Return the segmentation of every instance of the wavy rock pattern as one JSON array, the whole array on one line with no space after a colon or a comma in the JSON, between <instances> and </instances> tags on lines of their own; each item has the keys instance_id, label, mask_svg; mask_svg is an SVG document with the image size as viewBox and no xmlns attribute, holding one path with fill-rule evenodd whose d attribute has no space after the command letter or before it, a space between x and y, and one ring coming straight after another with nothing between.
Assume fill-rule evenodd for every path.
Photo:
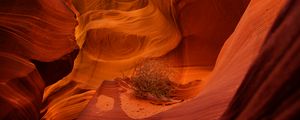
<instances>
[{"instance_id":1,"label":"wavy rock pattern","mask_svg":"<svg viewBox=\"0 0 300 120\"><path fill-rule=\"evenodd\" d=\"M78 48L75 41L74 32L77 22L75 18L75 14L68 8L63 0L11 0L2 0L0 6L0 70L1 91L0 94L1 108L0 119L20 119L35 120L40 119L40 111L42 103L42 97L45 86L53 83L60 79L70 72L72 68L74 59L76 55L76 50L74 54L74 49ZM54 73L48 71L61 68ZM61 64L65 65L63 69Z\"/></svg>"},{"instance_id":2,"label":"wavy rock pattern","mask_svg":"<svg viewBox=\"0 0 300 120\"><path fill-rule=\"evenodd\" d=\"M252 0L247 8L235 30L232 34L226 41L219 55L214 69L207 79L208 82L204 89L202 90L197 98L180 106L165 112L163 112L153 117L153 119L157 119L161 118L178 120L187 118L208 120L213 119L219 119L225 110L237 89L243 80L250 66L256 58L258 54L262 44L266 38L267 34L279 13L284 6L287 1L281 0L276 1L272 0L259 1L261 0Z\"/></svg>"},{"instance_id":3,"label":"wavy rock pattern","mask_svg":"<svg viewBox=\"0 0 300 120\"><path fill-rule=\"evenodd\" d=\"M266 1L252 0L249 5L232 35L227 39L218 57L215 68L209 76L204 80L209 81L198 97L169 110L152 116L147 119L170 119L174 120L189 119L200 119L202 120L219 119L225 110L235 92L245 76L250 66L256 58L263 42L275 19L286 2L284 1L274 1L270 0ZM87 107L87 112L83 112L80 118L83 119L91 118L92 119L96 118L111 119L133 119L127 116L124 116L124 111L120 111L118 107L121 104L116 103L116 108L108 112L101 113L97 113L97 110L92 107ZM104 95L118 95L111 93L101 93ZM89 106L94 106L92 102ZM112 98L116 98L115 96L111 96ZM118 98L114 100L118 102Z\"/></svg>"},{"instance_id":4,"label":"wavy rock pattern","mask_svg":"<svg viewBox=\"0 0 300 120\"><path fill-rule=\"evenodd\" d=\"M21 119L35 119L35 120L39 119L39 113L44 87L45 86L43 81L35 67L34 64L27 60L19 57L13 54L8 53L4 53L0 52L0 67L1 65L0 71L1 75L0 80L0 107L1 105L0 119L16 119L14 120Z\"/></svg>"},{"instance_id":5,"label":"wavy rock pattern","mask_svg":"<svg viewBox=\"0 0 300 120\"><path fill-rule=\"evenodd\" d=\"M287 1L283 0L163 0L8 0L2 0L0 6L0 119L22 119L35 120L39 119L60 120L69 120L78 119L82 120L105 119L168 119L173 120L192 119L203 120L220 119L227 120L236 119L240 120L249 119L298 119L299 103L299 89L298 85L299 75L299 36L300 20L299 10L300 2L296 0ZM179 96L192 96L197 95L197 97L166 106L160 106L154 105L145 100L139 100L131 96L126 90L120 89L118 82L113 79L122 75L130 76L136 64L146 58L158 58L170 62L172 68L179 71L178 77L174 81L180 86L177 91ZM196 79L202 82L194 83Z\"/></svg>"},{"instance_id":6,"label":"wavy rock pattern","mask_svg":"<svg viewBox=\"0 0 300 120\"><path fill-rule=\"evenodd\" d=\"M262 47L260 54L251 67L248 72L226 111L221 119L227 120L234 119L240 120L248 119L255 119L294 120L299 119L300 101L300 89L297 83L300 78L299 71L300 73L300 58L299 54L300 50L300 1L294 0L289 2L274 24L267 38Z\"/></svg>"},{"instance_id":7,"label":"wavy rock pattern","mask_svg":"<svg viewBox=\"0 0 300 120\"><path fill-rule=\"evenodd\" d=\"M119 76L123 73L128 74L138 62L140 60L147 58L159 57L166 54L178 45L181 37L175 19L175 10L172 1L151 0L147 1L141 0L131 0L127 1L117 0L110 1L98 0L91 2L87 1L73 1L74 5L80 15L78 18L79 25L76 29L76 37L80 50L78 57L75 61L75 65L72 73L57 83L49 87L45 90L44 101L47 105L42 112L45 113L43 118L48 119L75 119L87 104L94 94L92 94L101 84L105 80L111 80ZM72 112L66 113L62 111L70 111L72 107ZM72 104L67 104L70 102L75 102Z\"/></svg>"},{"instance_id":8,"label":"wavy rock pattern","mask_svg":"<svg viewBox=\"0 0 300 120\"><path fill-rule=\"evenodd\" d=\"M1 15L0 21L1 29L1 35L3 38L1 41L1 51L10 52L25 57L29 59L33 59L46 62L52 61L66 54L71 52L76 47L76 43L74 41L74 27L77 23L74 15L64 4L63 0L55 0L51 1L43 0L21 0L15 1L5 0L1 2L1 9L0 7Z\"/></svg>"},{"instance_id":9,"label":"wavy rock pattern","mask_svg":"<svg viewBox=\"0 0 300 120\"><path fill-rule=\"evenodd\" d=\"M79 25L76 32L77 38L79 45L86 54L94 61L107 62L133 61L134 59L150 57L157 57L161 56L165 54L169 51L176 47L179 42L180 36L179 32L176 28L175 22L173 18L175 13L172 11L167 11L167 13L162 13L163 9L173 9L171 2L169 4L163 5L163 2L159 2L154 0L150 0L147 5L142 8L136 10L124 11L116 9L103 10L99 7L98 10L90 10L79 17ZM136 0L135 2L130 4L135 5ZM166 34L165 31L169 31Z\"/></svg>"}]
</instances>

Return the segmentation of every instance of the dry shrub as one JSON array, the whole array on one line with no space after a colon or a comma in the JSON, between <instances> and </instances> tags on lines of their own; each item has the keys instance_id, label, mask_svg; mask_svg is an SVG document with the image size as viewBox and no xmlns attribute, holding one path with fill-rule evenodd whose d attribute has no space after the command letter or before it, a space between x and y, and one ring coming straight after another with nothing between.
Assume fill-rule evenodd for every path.
<instances>
[{"instance_id":1,"label":"dry shrub","mask_svg":"<svg viewBox=\"0 0 300 120\"><path fill-rule=\"evenodd\" d=\"M171 70L169 66L162 62L157 60L151 60L147 59L149 60L144 60L138 65L137 65L133 75L132 74L131 81L134 88L135 88L134 93L136 97L143 99L150 99L160 101L165 101L171 97L171 93L174 88L173 89L172 83L170 80Z\"/></svg>"}]
</instances>

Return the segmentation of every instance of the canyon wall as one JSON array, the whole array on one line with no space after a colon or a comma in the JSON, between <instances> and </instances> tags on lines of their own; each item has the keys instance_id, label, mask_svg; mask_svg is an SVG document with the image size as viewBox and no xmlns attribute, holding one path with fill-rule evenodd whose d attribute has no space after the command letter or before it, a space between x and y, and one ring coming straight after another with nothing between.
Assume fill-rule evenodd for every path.
<instances>
[{"instance_id":1,"label":"canyon wall","mask_svg":"<svg viewBox=\"0 0 300 120\"><path fill-rule=\"evenodd\" d=\"M235 119L240 120L249 119L271 119L278 120L282 119L289 120L294 120L299 119L299 112L300 108L299 99L300 90L297 83L300 78L299 72L300 62L300 58L299 54L300 50L300 1L294 0L288 3L277 19L269 33L256 60L247 73L242 83L237 91L228 108L221 118L224 120L228 120Z\"/></svg>"},{"instance_id":2,"label":"canyon wall","mask_svg":"<svg viewBox=\"0 0 300 120\"><path fill-rule=\"evenodd\" d=\"M78 11L79 16L77 18L79 23L75 33L77 43L80 49L80 51L75 61L74 68L70 74L58 82L46 88L44 95L44 100L45 105L42 112L44 114L43 119L75 119L85 107L89 101L95 94L95 90L102 85L103 80L112 80L117 77L124 75L130 75L136 64L141 60L149 58L161 57L173 49L179 44L181 36L175 17L176 16L174 4L172 0L163 1L159 0L131 0L127 1L117 0L108 1L102 0L95 0L91 2L88 0L75 0L73 2L74 6ZM71 112L63 112L65 111L73 111Z\"/></svg>"},{"instance_id":3,"label":"canyon wall","mask_svg":"<svg viewBox=\"0 0 300 120\"><path fill-rule=\"evenodd\" d=\"M153 119L161 119L159 118L177 120L190 118L191 119L202 119L206 120L215 119L219 119L223 113L226 109L228 105L235 93L237 89L243 80L249 68L257 57L260 51L261 47L265 40L267 35L280 12L286 4L286 0L266 0L262 1L258 0L251 0L246 10L234 31L224 44L221 51L218 56L216 64L211 74L206 78L208 82L204 89L200 92L198 97L186 103L168 111L160 113L160 114L153 116Z\"/></svg>"},{"instance_id":4,"label":"canyon wall","mask_svg":"<svg viewBox=\"0 0 300 120\"><path fill-rule=\"evenodd\" d=\"M0 119L26 119L31 120L36 119L40 119L40 111L42 104L43 91L46 86L56 82L70 72L73 66L73 62L76 56L76 49L77 47L74 35L75 27L77 23L74 13L66 6L64 1L60 0L13 0L2 0L0 6L0 58L0 78L1 88L0 96L1 106Z\"/></svg>"},{"instance_id":5,"label":"canyon wall","mask_svg":"<svg viewBox=\"0 0 300 120\"><path fill-rule=\"evenodd\" d=\"M211 70L214 66L219 53L224 43L227 39L233 32L240 19L249 3L250 0L178 0L176 7L178 15L178 22L180 26L182 34L182 42L178 48L182 55L183 61L182 66L200 66L209 67Z\"/></svg>"},{"instance_id":6,"label":"canyon wall","mask_svg":"<svg viewBox=\"0 0 300 120\"><path fill-rule=\"evenodd\" d=\"M168 119L172 120L177 119L179 120L184 119L201 119L205 120L216 119L220 119L233 97L239 86L243 81L249 69L261 51L262 45L265 41L270 30L275 20L287 2L283 0L274 1L270 0L266 1L252 0L246 10L234 31L226 41L219 55L214 68L206 79L208 82L204 89L199 93L198 97L168 110L152 116L147 119ZM122 103L119 102L118 94L109 93L113 91L116 93L111 86L103 85L104 88L100 88L97 96L94 96L95 100L90 103L86 109L87 112L82 113L79 119L93 119L97 118L110 119L134 119L129 117L130 115L121 109ZM103 95L108 95L115 100L114 108L108 111L100 112L97 109L97 97ZM141 116L146 116L141 113Z\"/></svg>"},{"instance_id":7,"label":"canyon wall","mask_svg":"<svg viewBox=\"0 0 300 120\"><path fill-rule=\"evenodd\" d=\"M86 120L101 119L167 119L174 120L191 119L202 120L221 119L225 120L236 119L297 119L297 113L299 109L299 89L297 85L300 61L299 54L300 2L296 0L287 1L282 0L161 0L21 0L2 0L0 6L0 107L0 119L26 119L30 120L45 119L65 120L78 119ZM179 84L200 81L200 85L196 84L186 88L184 94L197 97L172 105L164 106L155 105L133 98L121 90L116 77L132 75L134 68L141 60L152 58L166 61L181 75L172 81Z\"/></svg>"}]
</instances>

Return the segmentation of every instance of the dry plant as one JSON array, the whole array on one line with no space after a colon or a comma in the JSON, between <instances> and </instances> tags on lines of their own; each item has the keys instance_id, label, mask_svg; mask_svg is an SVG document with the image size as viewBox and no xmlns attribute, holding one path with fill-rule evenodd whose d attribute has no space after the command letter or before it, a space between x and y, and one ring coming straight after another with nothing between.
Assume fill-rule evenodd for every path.
<instances>
[{"instance_id":1,"label":"dry plant","mask_svg":"<svg viewBox=\"0 0 300 120\"><path fill-rule=\"evenodd\" d=\"M171 94L174 89L170 80L170 76L172 72L169 66L164 63L161 61L150 59L146 59L148 60L144 60L139 64L137 65L133 74L131 78L132 85L134 89L134 94L137 98L154 100L157 101L167 101L171 98Z\"/></svg>"}]
</instances>

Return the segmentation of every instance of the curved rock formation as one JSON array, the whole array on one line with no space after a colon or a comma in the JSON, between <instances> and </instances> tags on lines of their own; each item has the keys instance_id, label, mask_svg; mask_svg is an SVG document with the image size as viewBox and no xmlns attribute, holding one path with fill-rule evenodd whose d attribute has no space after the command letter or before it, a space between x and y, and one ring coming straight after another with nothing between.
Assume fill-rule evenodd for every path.
<instances>
[{"instance_id":1,"label":"curved rock formation","mask_svg":"<svg viewBox=\"0 0 300 120\"><path fill-rule=\"evenodd\" d=\"M250 0L178 0L177 4L178 22L180 25L181 31L183 36L181 45L176 49L180 49L182 51L183 65L186 66L204 66L208 67L212 69L214 66L219 53L224 43L234 30L245 10Z\"/></svg>"},{"instance_id":2,"label":"curved rock formation","mask_svg":"<svg viewBox=\"0 0 300 120\"><path fill-rule=\"evenodd\" d=\"M0 71L1 75L0 80L0 104L1 108L0 113L0 119L14 120L23 119L34 119L36 120L40 118L39 114L40 108L43 92L45 86L43 81L33 63L25 59L13 54L0 52Z\"/></svg>"},{"instance_id":3,"label":"curved rock formation","mask_svg":"<svg viewBox=\"0 0 300 120\"><path fill-rule=\"evenodd\" d=\"M188 119L205 120L220 119L227 120L236 119L240 120L247 119L300 119L297 115L300 108L299 101L299 89L298 85L300 61L299 55L300 13L300 2L296 0L287 1L283 0L143 0L2 0L0 6L0 107L0 119L25 119L68 120L79 119L83 120L104 119L110 120L119 119L125 120L136 119L164 119L177 120ZM170 78L171 83L176 87L171 96L179 96L181 101L166 99L155 104L151 100L137 99L129 89L123 89L119 84L129 85L116 77L131 78L136 68L145 59L153 58L170 63L170 69L174 70L174 77Z\"/></svg>"},{"instance_id":4,"label":"curved rock formation","mask_svg":"<svg viewBox=\"0 0 300 120\"><path fill-rule=\"evenodd\" d=\"M218 119L222 115L234 94L238 87L242 81L250 66L255 59L258 54L262 44L275 19L286 2L284 1L258 1L254 0L250 2L250 3L237 27L230 37L226 41L220 53L215 67L209 77L205 79L208 83L205 87L200 93L198 97L194 99L167 111L160 113L149 118L150 119L188 119L186 118L195 119L202 119L206 120L213 119ZM118 109L112 109L114 110L102 113L92 112L90 112L95 114L83 112L81 116L84 119L97 117L96 118L116 119L120 117L117 116L113 116L110 114L114 113L115 115L120 114L120 115L125 114L121 111L117 112ZM133 119L129 117L125 117L121 119ZM92 111L89 107L87 109L90 111Z\"/></svg>"},{"instance_id":5,"label":"curved rock formation","mask_svg":"<svg viewBox=\"0 0 300 120\"><path fill-rule=\"evenodd\" d=\"M281 119L290 120L294 120L299 119L299 113L300 107L299 100L300 90L297 83L300 78L299 71L300 73L300 58L299 54L300 50L300 2L296 0L290 1L273 26L266 40L263 45L259 55L249 70L243 81L231 102L227 110L221 118L225 120L236 119L240 120L249 119L272 119L277 120Z\"/></svg>"},{"instance_id":6,"label":"curved rock formation","mask_svg":"<svg viewBox=\"0 0 300 120\"><path fill-rule=\"evenodd\" d=\"M13 1L9 0L1 1L1 9L0 7L1 15L0 21L1 23L1 34L2 38L1 43L1 51L10 52L29 59L33 59L46 62L52 61L66 54L71 52L77 46L75 41L74 32L75 25L77 24L75 16L65 5L63 0L55 0L51 1L45 0L21 0Z\"/></svg>"},{"instance_id":7,"label":"curved rock formation","mask_svg":"<svg viewBox=\"0 0 300 120\"><path fill-rule=\"evenodd\" d=\"M110 1L96 0L92 2L84 1L74 1L74 5L80 15L78 19L79 24L76 29L76 37L80 50L78 57L75 61L75 65L72 73L57 83L48 87L45 91L44 102L48 104L44 109L45 114L43 118L48 119L57 119L59 118L72 119L76 118L86 105L93 94L86 94L86 97L78 96L90 92L95 91L101 84L105 80L112 80L122 74L130 74L136 64L143 59L163 56L176 47L180 41L180 34L175 19L175 9L172 1L150 0L146 1L142 0L134 0L124 1L120 0ZM59 111L69 110L72 107L75 112L68 114ZM74 101L74 104L67 104L67 102L72 102Z\"/></svg>"},{"instance_id":8,"label":"curved rock formation","mask_svg":"<svg viewBox=\"0 0 300 120\"><path fill-rule=\"evenodd\" d=\"M168 119L178 119L178 120L187 118L208 120L213 119L219 119L220 117L226 109L237 89L243 80L250 66L256 58L258 54L262 44L266 38L267 34L279 13L286 3L286 1L279 1L268 0L262 1L256 0L252 0L247 8L235 30L232 34L226 41L219 55L214 69L207 79L208 82L204 89L200 92L199 96L193 100L173 109L159 114L153 117L153 119L157 119L161 118Z\"/></svg>"},{"instance_id":9,"label":"curved rock formation","mask_svg":"<svg viewBox=\"0 0 300 120\"><path fill-rule=\"evenodd\" d=\"M42 98L45 85L49 85L59 80L71 71L76 54L76 49L77 47L74 34L75 27L77 23L74 13L65 5L65 1L61 0L9 0L2 0L0 6L0 57L0 64L1 98L1 112L0 119L27 119L29 120L40 119L40 111L42 103Z\"/></svg>"}]
</instances>

